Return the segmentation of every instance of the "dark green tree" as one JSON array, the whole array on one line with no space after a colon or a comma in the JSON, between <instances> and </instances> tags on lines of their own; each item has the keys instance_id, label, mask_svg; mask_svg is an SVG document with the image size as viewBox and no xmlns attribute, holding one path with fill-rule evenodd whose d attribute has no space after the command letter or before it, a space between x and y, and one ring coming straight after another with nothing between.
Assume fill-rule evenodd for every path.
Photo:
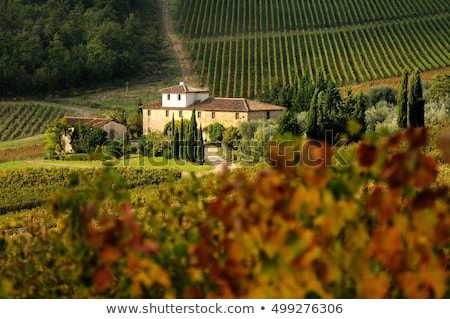
<instances>
[{"instance_id":1,"label":"dark green tree","mask_svg":"<svg viewBox=\"0 0 450 319\"><path fill-rule=\"evenodd\" d=\"M198 151L197 158L200 165L203 165L204 163L204 145L203 134L202 125L200 125L200 128L198 134Z\"/></svg>"},{"instance_id":2,"label":"dark green tree","mask_svg":"<svg viewBox=\"0 0 450 319\"><path fill-rule=\"evenodd\" d=\"M175 128L174 134L173 145L173 156L177 161L180 157L180 142L179 138L180 136L179 132L177 128Z\"/></svg>"},{"instance_id":3,"label":"dark green tree","mask_svg":"<svg viewBox=\"0 0 450 319\"><path fill-rule=\"evenodd\" d=\"M423 98L422 85L421 86L420 72L416 70L413 75L410 91L408 104L409 110L409 122L412 127L423 127L425 123L424 122L424 106L425 102Z\"/></svg>"},{"instance_id":4,"label":"dark green tree","mask_svg":"<svg viewBox=\"0 0 450 319\"><path fill-rule=\"evenodd\" d=\"M222 141L223 137L223 133L225 129L223 125L217 122L208 126L208 132L209 140L214 141Z\"/></svg>"},{"instance_id":5,"label":"dark green tree","mask_svg":"<svg viewBox=\"0 0 450 319\"><path fill-rule=\"evenodd\" d=\"M172 138L174 137L175 133L175 124L174 113L172 117L171 128L171 134Z\"/></svg>"},{"instance_id":6,"label":"dark green tree","mask_svg":"<svg viewBox=\"0 0 450 319\"><path fill-rule=\"evenodd\" d=\"M292 109L299 112L308 111L310 106L310 103L315 91L315 87L313 81L308 77L306 76L301 79L298 89L293 92L293 98L292 105L293 105Z\"/></svg>"},{"instance_id":7,"label":"dark green tree","mask_svg":"<svg viewBox=\"0 0 450 319\"><path fill-rule=\"evenodd\" d=\"M277 124L278 124L277 129L277 133L281 135L286 134L291 134L296 136L300 136L304 131L303 127L302 126L298 120L294 112L288 110L284 110L278 119Z\"/></svg>"},{"instance_id":8,"label":"dark green tree","mask_svg":"<svg viewBox=\"0 0 450 319\"><path fill-rule=\"evenodd\" d=\"M133 111L127 115L126 120L127 125L130 136L134 138L137 138L141 136L143 132L143 124L142 113L142 109L138 108L137 109Z\"/></svg>"},{"instance_id":9,"label":"dark green tree","mask_svg":"<svg viewBox=\"0 0 450 319\"><path fill-rule=\"evenodd\" d=\"M317 139L320 137L319 135L318 118L318 114L317 99L319 94L319 90L317 87L311 99L309 110L308 112L307 123L306 133L309 138L313 139Z\"/></svg>"},{"instance_id":10,"label":"dark green tree","mask_svg":"<svg viewBox=\"0 0 450 319\"><path fill-rule=\"evenodd\" d=\"M347 124L348 119L348 115L342 107L342 100L341 96L334 83L328 81L326 90L320 92L317 98L318 118L318 124L320 132L320 136L324 139L326 131L331 131L333 136L341 132L345 132Z\"/></svg>"},{"instance_id":11,"label":"dark green tree","mask_svg":"<svg viewBox=\"0 0 450 319\"><path fill-rule=\"evenodd\" d=\"M185 136L184 132L185 130L184 126L184 122L183 118L181 118L180 129L180 139L179 137L180 143L180 158L182 159L186 159L185 148L186 143L185 140Z\"/></svg>"},{"instance_id":12,"label":"dark green tree","mask_svg":"<svg viewBox=\"0 0 450 319\"><path fill-rule=\"evenodd\" d=\"M371 106L375 106L378 102L383 101L385 101L396 106L397 102L396 98L397 94L396 90L392 87L387 85L379 85L373 87L369 89L367 93L369 105Z\"/></svg>"},{"instance_id":13,"label":"dark green tree","mask_svg":"<svg viewBox=\"0 0 450 319\"><path fill-rule=\"evenodd\" d=\"M172 140L171 147L170 157L174 158L175 156L175 135L176 128L175 123L174 114L172 114L172 119L170 127L170 135Z\"/></svg>"},{"instance_id":14,"label":"dark green tree","mask_svg":"<svg viewBox=\"0 0 450 319\"><path fill-rule=\"evenodd\" d=\"M398 116L397 121L399 128L403 129L407 127L408 123L408 72L405 70L403 74L402 80L399 93L397 100L398 112Z\"/></svg>"},{"instance_id":15,"label":"dark green tree","mask_svg":"<svg viewBox=\"0 0 450 319\"><path fill-rule=\"evenodd\" d=\"M232 126L225 129L223 136L222 145L224 149L225 154L225 158L227 162L228 163L233 162L232 161L235 156L233 156L233 151L239 149L241 142L241 137L242 139L240 132L238 128Z\"/></svg>"},{"instance_id":16,"label":"dark green tree","mask_svg":"<svg viewBox=\"0 0 450 319\"><path fill-rule=\"evenodd\" d=\"M48 68L50 77L50 81L51 85L54 89L62 89L62 83L64 83L68 75L66 75L67 70L70 64L70 54L68 49L64 45L60 38L59 34L57 32L53 38L49 45L48 52Z\"/></svg>"},{"instance_id":17,"label":"dark green tree","mask_svg":"<svg viewBox=\"0 0 450 319\"><path fill-rule=\"evenodd\" d=\"M362 126L361 133L364 133L367 125L366 122L365 117L365 113L367 108L367 104L368 104L366 96L361 92L357 95L356 102L356 104L353 119L357 122Z\"/></svg>"},{"instance_id":18,"label":"dark green tree","mask_svg":"<svg viewBox=\"0 0 450 319\"><path fill-rule=\"evenodd\" d=\"M113 140L109 142L108 141L107 148L108 151L114 158L119 159L124 156L127 152L127 141L124 139L120 140Z\"/></svg>"},{"instance_id":19,"label":"dark green tree","mask_svg":"<svg viewBox=\"0 0 450 319\"><path fill-rule=\"evenodd\" d=\"M76 124L71 135L71 144L73 149L75 153L88 153L93 151L97 146L101 146L106 142L107 138L107 133L100 127L84 125L80 124Z\"/></svg>"},{"instance_id":20,"label":"dark green tree","mask_svg":"<svg viewBox=\"0 0 450 319\"><path fill-rule=\"evenodd\" d=\"M349 135L348 137L353 141L357 141L361 139L366 130L367 125L365 118L365 114L367 107L367 98L361 91L356 97L352 97L350 102L348 99L348 95L343 101L343 104L347 104L345 106L350 114L350 116L346 119L347 127L346 131ZM341 114L341 118L343 117Z\"/></svg>"},{"instance_id":21,"label":"dark green tree","mask_svg":"<svg viewBox=\"0 0 450 319\"><path fill-rule=\"evenodd\" d=\"M192 113L191 119L189 123L188 129L187 144L187 154L186 159L191 162L195 162L196 160L196 153L197 131L197 124L196 119L195 108L193 108Z\"/></svg>"},{"instance_id":22,"label":"dark green tree","mask_svg":"<svg viewBox=\"0 0 450 319\"><path fill-rule=\"evenodd\" d=\"M47 142L46 149L47 153L50 155L60 154L64 152L64 143L62 138L63 134L68 133L68 127L65 120L61 119L52 125L48 126L46 133Z\"/></svg>"}]
</instances>

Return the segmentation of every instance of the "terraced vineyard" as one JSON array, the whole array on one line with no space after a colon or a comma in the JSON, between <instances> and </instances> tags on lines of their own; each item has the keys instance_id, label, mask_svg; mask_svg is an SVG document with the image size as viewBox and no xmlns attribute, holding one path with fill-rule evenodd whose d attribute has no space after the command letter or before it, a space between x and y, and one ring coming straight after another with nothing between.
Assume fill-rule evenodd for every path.
<instances>
[{"instance_id":1,"label":"terraced vineyard","mask_svg":"<svg viewBox=\"0 0 450 319\"><path fill-rule=\"evenodd\" d=\"M31 103L27 104L7 104L0 104L0 141L5 141L18 138L22 138L44 133L46 128L46 125L55 121L63 116L67 113L67 109L53 105L48 104L44 105Z\"/></svg>"},{"instance_id":2,"label":"terraced vineyard","mask_svg":"<svg viewBox=\"0 0 450 319\"><path fill-rule=\"evenodd\" d=\"M343 85L390 77L399 76L404 69L411 70L418 69L422 71L438 69L450 66L450 0L423 1L407 0L347 0L337 1L315 0L256 0L252 1L224 0L181 0L178 10L181 31L187 39L198 77L202 85L209 86L211 93L216 96L255 96L266 80L270 86L275 81L292 84L302 76L315 77L320 70L324 70L335 82Z\"/></svg>"}]
</instances>

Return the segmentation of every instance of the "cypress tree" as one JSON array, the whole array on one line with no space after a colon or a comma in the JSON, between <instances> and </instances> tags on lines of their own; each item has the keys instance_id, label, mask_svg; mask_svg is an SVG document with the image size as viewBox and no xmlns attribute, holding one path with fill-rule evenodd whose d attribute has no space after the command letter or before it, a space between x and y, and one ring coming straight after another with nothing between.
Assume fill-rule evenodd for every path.
<instances>
[{"instance_id":1,"label":"cypress tree","mask_svg":"<svg viewBox=\"0 0 450 319\"><path fill-rule=\"evenodd\" d=\"M172 148L170 156L172 158L176 157L175 156L175 125L174 114L172 115L171 130L172 144Z\"/></svg>"},{"instance_id":2,"label":"cypress tree","mask_svg":"<svg viewBox=\"0 0 450 319\"><path fill-rule=\"evenodd\" d=\"M197 157L200 165L203 165L204 163L204 143L203 138L202 127L200 124L199 134L198 132L199 137L198 142L199 147L198 148L198 155Z\"/></svg>"},{"instance_id":3,"label":"cypress tree","mask_svg":"<svg viewBox=\"0 0 450 319\"><path fill-rule=\"evenodd\" d=\"M365 114L367 107L367 100L365 96L362 92L360 92L357 97L355 109L355 115L354 119L360 124L361 124L362 128L360 133L364 133L366 128Z\"/></svg>"},{"instance_id":4,"label":"cypress tree","mask_svg":"<svg viewBox=\"0 0 450 319\"><path fill-rule=\"evenodd\" d=\"M181 159L185 159L185 147L184 126L184 122L183 117L181 118L180 133L179 141L180 147L180 157Z\"/></svg>"},{"instance_id":5,"label":"cypress tree","mask_svg":"<svg viewBox=\"0 0 450 319\"><path fill-rule=\"evenodd\" d=\"M327 113L329 109L328 110L328 105L329 101L327 92L325 91L320 91L317 96L316 106L317 128L317 138L320 139L324 139L325 137L325 130L329 128L329 124L328 122L329 118Z\"/></svg>"},{"instance_id":6,"label":"cypress tree","mask_svg":"<svg viewBox=\"0 0 450 319\"><path fill-rule=\"evenodd\" d=\"M197 133L197 126L195 112L195 108L193 108L192 113L191 119L189 123L188 129L187 144L187 159L191 162L195 162L196 160L196 154L195 149L196 151Z\"/></svg>"},{"instance_id":7,"label":"cypress tree","mask_svg":"<svg viewBox=\"0 0 450 319\"><path fill-rule=\"evenodd\" d=\"M406 70L403 72L403 76L399 93L397 100L398 108L398 116L397 121L399 128L403 129L407 127L408 121L407 115L408 111L408 94L407 90L408 84L408 73Z\"/></svg>"},{"instance_id":8,"label":"cypress tree","mask_svg":"<svg viewBox=\"0 0 450 319\"><path fill-rule=\"evenodd\" d=\"M347 122L344 117L341 111L342 98L334 83L328 81L326 90L320 92L317 98L318 120L319 131L321 137L325 138L325 132L329 131L333 132L333 136L341 132L345 131Z\"/></svg>"},{"instance_id":9,"label":"cypress tree","mask_svg":"<svg viewBox=\"0 0 450 319\"><path fill-rule=\"evenodd\" d=\"M277 131L278 134L282 135L286 133L299 136L303 133L304 129L303 129L294 112L289 110L285 110L278 119L277 124L278 124Z\"/></svg>"},{"instance_id":10,"label":"cypress tree","mask_svg":"<svg viewBox=\"0 0 450 319\"><path fill-rule=\"evenodd\" d=\"M318 121L317 106L317 98L319 93L319 89L317 88L314 93L311 100L307 119L307 126L306 133L309 138L314 139L318 139L319 137Z\"/></svg>"},{"instance_id":11,"label":"cypress tree","mask_svg":"<svg viewBox=\"0 0 450 319\"><path fill-rule=\"evenodd\" d=\"M174 136L175 128L175 126L174 113L172 117L171 129L171 133L172 137Z\"/></svg>"},{"instance_id":12,"label":"cypress tree","mask_svg":"<svg viewBox=\"0 0 450 319\"><path fill-rule=\"evenodd\" d=\"M421 81L420 76L420 72L416 70L413 75L410 91L409 100L409 117L410 125L414 127L420 127L424 126L424 107L425 101L424 103Z\"/></svg>"},{"instance_id":13,"label":"cypress tree","mask_svg":"<svg viewBox=\"0 0 450 319\"><path fill-rule=\"evenodd\" d=\"M179 130L175 128L174 135L173 156L177 161L180 157L180 146L179 139L180 135L178 131Z\"/></svg>"}]
</instances>

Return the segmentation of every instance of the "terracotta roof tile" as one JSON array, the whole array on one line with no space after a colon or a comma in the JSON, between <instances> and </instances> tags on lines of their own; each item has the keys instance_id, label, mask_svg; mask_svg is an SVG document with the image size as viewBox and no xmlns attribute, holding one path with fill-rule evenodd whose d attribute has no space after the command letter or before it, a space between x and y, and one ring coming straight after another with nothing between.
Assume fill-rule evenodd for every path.
<instances>
[{"instance_id":1,"label":"terracotta roof tile","mask_svg":"<svg viewBox=\"0 0 450 319\"><path fill-rule=\"evenodd\" d=\"M179 85L161 89L158 91L161 93L200 93L205 92L205 93L209 91L207 88L198 88L187 86L189 85L185 83Z\"/></svg>"},{"instance_id":2,"label":"terracotta roof tile","mask_svg":"<svg viewBox=\"0 0 450 319\"><path fill-rule=\"evenodd\" d=\"M284 107L252 100L243 98L209 98L202 102L195 104L195 109L201 111L210 111L241 112L264 111L281 111L285 109ZM192 110L193 106L183 107L162 107L162 102L155 102L157 103L147 104L142 106L142 109L156 109L179 110Z\"/></svg>"},{"instance_id":3,"label":"terracotta roof tile","mask_svg":"<svg viewBox=\"0 0 450 319\"><path fill-rule=\"evenodd\" d=\"M110 118L100 118L82 117L64 116L64 120L65 119L68 126L73 126L77 124L89 125L90 126L96 126L100 127L114 120Z\"/></svg>"}]
</instances>

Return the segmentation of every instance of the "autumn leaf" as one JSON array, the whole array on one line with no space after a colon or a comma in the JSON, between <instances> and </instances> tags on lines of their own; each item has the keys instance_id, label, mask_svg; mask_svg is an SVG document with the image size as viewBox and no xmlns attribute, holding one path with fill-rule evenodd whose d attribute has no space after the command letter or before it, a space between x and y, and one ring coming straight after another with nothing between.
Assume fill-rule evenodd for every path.
<instances>
[{"instance_id":1,"label":"autumn leaf","mask_svg":"<svg viewBox=\"0 0 450 319\"><path fill-rule=\"evenodd\" d=\"M112 273L110 268L108 267L104 267L97 272L94 277L94 283L96 288L99 292L103 292L104 291L111 285L112 281Z\"/></svg>"},{"instance_id":2,"label":"autumn leaf","mask_svg":"<svg viewBox=\"0 0 450 319\"><path fill-rule=\"evenodd\" d=\"M369 145L367 142L363 141L362 142L361 141L357 150L358 160L359 164L364 167L370 167L374 164L376 160L378 155L378 151L376 147L373 145Z\"/></svg>"}]
</instances>

